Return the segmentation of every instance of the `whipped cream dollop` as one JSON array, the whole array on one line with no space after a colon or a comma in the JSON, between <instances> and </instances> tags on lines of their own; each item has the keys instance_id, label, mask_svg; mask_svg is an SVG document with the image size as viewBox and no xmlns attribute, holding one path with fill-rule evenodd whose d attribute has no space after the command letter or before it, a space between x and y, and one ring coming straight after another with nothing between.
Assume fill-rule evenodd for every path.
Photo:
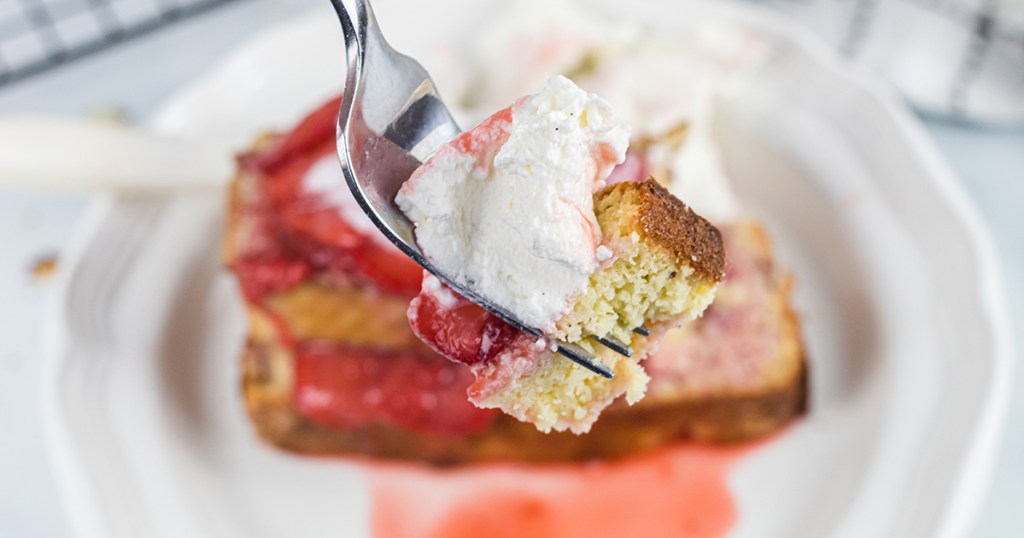
<instances>
[{"instance_id":1,"label":"whipped cream dollop","mask_svg":"<svg viewBox=\"0 0 1024 538\"><path fill-rule=\"evenodd\" d=\"M593 195L616 165L624 160L630 133L604 100L583 90L563 76L551 77L539 93L521 99L445 145L417 170L400 190L395 202L415 225L416 240L426 256L442 273L506 309L530 326L549 331L586 287L589 277L598 268L601 233L593 211Z\"/></svg>"}]
</instances>

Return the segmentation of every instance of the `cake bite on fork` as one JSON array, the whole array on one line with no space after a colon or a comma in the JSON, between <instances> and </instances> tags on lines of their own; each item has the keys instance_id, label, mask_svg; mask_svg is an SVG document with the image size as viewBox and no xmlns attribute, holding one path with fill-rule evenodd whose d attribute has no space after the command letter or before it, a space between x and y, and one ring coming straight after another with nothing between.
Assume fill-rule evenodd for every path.
<instances>
[{"instance_id":1,"label":"cake bite on fork","mask_svg":"<svg viewBox=\"0 0 1024 538\"><path fill-rule=\"evenodd\" d=\"M419 163L458 134L460 129L438 94L431 78L417 61L392 49L383 36L367 0L332 0L344 32L347 60L347 73L338 116L336 147L346 181L356 201L384 236L418 264L464 296L519 330L539 338L543 331L509 311L501 304L478 294L473 288L451 278L423 254L413 237L412 225L394 205L398 190ZM556 340L553 347L563 356L604 377L611 378L614 373L578 346ZM619 352L628 354L628 350L610 340L600 339Z\"/></svg>"},{"instance_id":2,"label":"cake bite on fork","mask_svg":"<svg viewBox=\"0 0 1024 538\"><path fill-rule=\"evenodd\" d=\"M387 239L426 270L421 292L408 309L413 329L426 342L446 356L471 365L477 381L469 388L470 401L481 407L496 407L543 430L587 432L602 410L623 393L630 404L642 398L648 379L638 362L655 348L663 331L699 315L707 307L724 272L724 250L719 232L652 180L604 187L610 172L625 159L630 133L605 101L557 75L539 93L520 99L462 135L422 66L388 46L366 0L332 0L345 35L348 70L338 118L337 148L345 178L357 202Z\"/></svg>"},{"instance_id":3,"label":"cake bite on fork","mask_svg":"<svg viewBox=\"0 0 1024 538\"><path fill-rule=\"evenodd\" d=\"M719 231L650 178L606 186L605 179L624 158L630 133L603 99L582 90L563 77L553 77L539 93L521 99L445 145L413 173L397 194L396 203L415 226L415 239L426 258L447 276L542 331L541 336L522 333L458 295L429 273L420 294L409 307L413 331L442 354L471 366L477 379L470 389L470 400L481 407L495 407L542 430L587 431L605 407L624 394L630 404L642 398L648 379L639 362L654 350L665 331L703 313L724 273L724 252ZM615 374L610 380L559 357L556 342L578 347Z\"/></svg>"}]
</instances>

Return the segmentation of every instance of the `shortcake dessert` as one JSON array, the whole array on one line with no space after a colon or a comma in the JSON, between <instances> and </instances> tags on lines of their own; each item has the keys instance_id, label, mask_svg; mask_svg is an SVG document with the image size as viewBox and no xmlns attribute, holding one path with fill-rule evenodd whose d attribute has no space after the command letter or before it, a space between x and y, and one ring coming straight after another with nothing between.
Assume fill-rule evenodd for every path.
<instances>
[{"instance_id":1,"label":"shortcake dessert","mask_svg":"<svg viewBox=\"0 0 1024 538\"><path fill-rule=\"evenodd\" d=\"M585 90L604 96L632 130L625 161L614 168L607 183L653 177L720 229L725 248L725 275L704 315L667 333L658 351L642 363L650 379L644 399L632 406L621 397L608 407L586 435L552 431L548 434L495 409L481 409L468 401L467 392L480 381L465 364L448 360L430 349L410 330L405 311L424 285L422 270L380 237L347 195L334 147L338 102L329 103L287 132L262 136L242 158L230 193L225 254L228 267L237 275L250 316L248 341L241 353L241 382L246 407L258 436L280 448L306 453L394 458L443 464L488 461L557 461L623 457L685 439L714 444L751 439L774 433L806 412L808 363L790 293L794 279L775 264L769 232L743 215L722 157L729 153L716 136L719 100L756 68L772 47L753 32L735 27L666 32L601 18L588 9L571 9L557 2L515 4L480 29L478 44L469 53L424 58L456 116L470 126L561 72ZM444 335L472 358L514 334L477 307L446 309L461 314L469 331L449 331ZM454 325L437 323L438 333ZM541 360L567 361L546 354Z\"/></svg>"},{"instance_id":2,"label":"shortcake dessert","mask_svg":"<svg viewBox=\"0 0 1024 538\"><path fill-rule=\"evenodd\" d=\"M544 332L541 339L516 332L502 322L479 312L429 274L409 313L415 332L442 354L470 365L477 379L470 389L470 400L480 407L500 409L543 430L587 432L605 407L623 394L631 404L642 398L648 379L639 362L655 349L664 332L700 315L709 304L724 273L724 252L719 231L653 180L629 181L607 186L605 179L625 157L630 132L601 98L582 90L563 76L555 76L538 93L520 99L444 146L415 171L399 191L396 202L414 224L416 241L434 266L449 278L508 310L523 322ZM609 381L554 353L553 340L582 346L616 374ZM593 336L629 342L634 353L629 358L595 343ZM651 334L642 337L634 331L642 327ZM478 324L466 323L466 317L484 320Z\"/></svg>"},{"instance_id":3,"label":"shortcake dessert","mask_svg":"<svg viewBox=\"0 0 1024 538\"><path fill-rule=\"evenodd\" d=\"M726 250L726 274L706 315L667 335L662 347L645 362L651 377L648 395L634 407L621 400L610 406L588 434L547 433L493 409L481 409L468 402L467 391L477 381L468 366L441 357L419 341L405 317L408 304L421 288L422 271L405 256L377 240L360 211L346 211L348 200L324 200L325 187L345 188L334 148L335 100L314 112L289 133L263 136L239 161L239 170L231 186L224 257L237 278L250 316L249 339L241 355L241 382L245 404L257 434L280 448L307 453L410 459L442 464L495 460L554 461L624 456L686 438L716 443L748 439L774 432L805 410L806 366L797 320L789 301L789 278L775 270L767 235L750 222L729 222L721 227ZM464 323L479 328L500 321L469 303ZM465 340L468 348L479 350L480 340ZM338 230L364 230L359 234L336 235Z\"/></svg>"}]
</instances>

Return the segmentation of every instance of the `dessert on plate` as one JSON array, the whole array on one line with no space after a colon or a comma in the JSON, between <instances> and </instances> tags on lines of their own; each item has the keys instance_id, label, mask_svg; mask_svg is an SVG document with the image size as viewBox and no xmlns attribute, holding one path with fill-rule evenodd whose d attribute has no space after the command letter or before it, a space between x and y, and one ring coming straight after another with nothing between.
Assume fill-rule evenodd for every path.
<instances>
[{"instance_id":1,"label":"dessert on plate","mask_svg":"<svg viewBox=\"0 0 1024 538\"><path fill-rule=\"evenodd\" d=\"M798 322L789 299L791 279L775 267L768 236L761 226L739 215L709 131L710 98L745 69L736 59L737 40L726 44L724 53L696 54L692 35L668 45L650 46L648 35L631 35L598 45L597 34L571 37L587 24L565 28L523 26L512 16L483 50L501 50L493 43L511 39L519 44L515 30L565 37L573 50L566 53L543 39L527 39L517 52L528 57L540 47L558 51L559 64L535 64L546 78L564 72L585 89L606 95L634 128L623 162L611 171L607 196L625 200L610 205L655 203L665 190L678 194L719 229L726 259L713 304L698 318L666 333L660 349L645 361L648 394L632 407L622 397L610 404L585 436L558 431L545 434L501 411L473 406L466 392L479 381L468 364L447 360L417 338L406 317L408 309L439 298L482 335L493 322L481 309L445 294L422 270L381 237L351 198L336 159L334 135L337 100L317 109L290 132L262 136L240 160L231 188L224 258L237 278L249 315L249 335L242 356L242 388L247 410L259 435L276 446L305 453L356 454L444 463L500 460L555 461L624 456L686 438L707 442L737 441L770 434L804 412L806 395L806 365ZM664 84L691 84L662 91L681 100L655 121L641 113L642 104L669 98L646 87L632 104L627 82L616 80L614 67L627 52L639 65L620 71L633 79L642 65L659 66L670 49L680 53L679 74ZM525 87L512 69L504 72L502 85L483 81L494 75L480 67L461 99L467 119L477 110L498 110L509 101L488 88L516 88L518 96L541 86ZM617 218L604 219L599 195L592 208L602 231L615 229ZM482 340L458 344L479 353ZM622 335L636 320L608 330ZM629 181L653 176L659 183ZM667 240L644 245L673 245ZM623 230L638 225L622 221Z\"/></svg>"},{"instance_id":2,"label":"dessert on plate","mask_svg":"<svg viewBox=\"0 0 1024 538\"><path fill-rule=\"evenodd\" d=\"M395 201L415 225L415 236L426 257L445 275L506 309L523 322L544 332L544 339L517 332L496 317L478 310L429 275L409 310L413 330L439 352L470 367L477 379L469 389L470 400L480 407L497 408L546 432L553 430L586 433L606 406L623 394L630 405L640 400L649 380L639 363L656 347L665 331L700 315L709 304L723 272L724 255L719 231L650 178L604 186L608 174L624 160L629 133L602 99L580 89L566 78L556 75L537 93L520 99L449 142L422 165L401 188ZM554 352L550 338L585 348L615 373L613 380L598 376ZM593 342L595 336L631 343L630 358ZM642 326L648 334L634 332Z\"/></svg>"}]
</instances>

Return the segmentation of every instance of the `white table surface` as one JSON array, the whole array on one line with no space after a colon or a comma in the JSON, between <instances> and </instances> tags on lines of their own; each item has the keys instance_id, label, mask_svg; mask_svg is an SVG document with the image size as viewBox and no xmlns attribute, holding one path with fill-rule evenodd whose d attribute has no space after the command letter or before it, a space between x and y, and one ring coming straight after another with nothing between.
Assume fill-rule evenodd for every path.
<instances>
[{"instance_id":1,"label":"white table surface","mask_svg":"<svg viewBox=\"0 0 1024 538\"><path fill-rule=\"evenodd\" d=\"M88 196L43 194L0 188L0 465L0 536L14 538L71 536L47 457L40 421L42 326L51 286L30 276L30 268L39 257L59 253L66 247L89 202ZM322 10L325 16L333 16L325 0L248 0L171 28L78 64L0 91L0 114L18 113L84 115L113 106L128 113L131 118L143 120L181 84L206 69L226 51L256 31L288 15L307 9ZM927 119L924 123L984 216L1000 249L1014 320L1014 335L1024 335L1024 129L987 130ZM971 534L977 536L1023 536L1024 528L1024 392L1015 389L992 487ZM1014 387L1024 386L1024 352L1018 347Z\"/></svg>"}]
</instances>

